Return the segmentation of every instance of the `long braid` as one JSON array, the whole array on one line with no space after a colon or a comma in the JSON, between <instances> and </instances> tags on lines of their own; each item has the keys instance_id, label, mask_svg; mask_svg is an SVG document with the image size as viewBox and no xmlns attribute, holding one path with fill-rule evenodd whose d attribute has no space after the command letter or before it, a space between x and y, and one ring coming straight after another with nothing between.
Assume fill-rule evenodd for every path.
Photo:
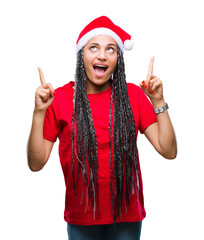
<instances>
[{"instance_id":1,"label":"long braid","mask_svg":"<svg viewBox=\"0 0 204 240\"><path fill-rule=\"evenodd\" d=\"M110 180L111 202L114 222L118 216L122 217L121 207L124 200L126 210L129 203L130 197L132 193L131 189L135 190L136 185L138 195L139 185L137 158L137 149L135 123L128 95L123 56L121 51L118 47L117 54L117 64L113 78L110 103L109 126L109 137L110 159ZM83 49L79 51L77 58L77 63L75 79L75 83L74 104L71 129L72 145L72 169L74 186L77 194L78 179L80 170L81 170L83 178L83 190L84 192L84 184L88 190L88 196L91 200L94 211L94 219L95 217L96 203L99 211L98 188L98 149L96 136L89 102L86 89L86 77L83 61ZM74 166L74 154L78 159L77 183L75 185ZM113 127L112 124L112 112L113 100L114 102L114 108ZM114 162L114 173L113 175L112 162ZM111 141L111 137L113 134L113 144ZM113 160L112 157L112 144L113 146ZM90 170L88 175L87 167ZM113 177L114 179L114 190L113 187ZM82 199L84 194L82 193Z\"/></svg>"},{"instance_id":2,"label":"long braid","mask_svg":"<svg viewBox=\"0 0 204 240\"><path fill-rule=\"evenodd\" d=\"M74 187L77 189L79 175L80 169L82 170L83 182L88 189L88 195L92 202L94 210L94 219L95 217L96 202L98 206L98 159L97 140L92 118L90 106L86 90L86 76L83 63L83 49L78 53L77 62L75 80L74 104L72 120L72 168ZM74 152L78 159L77 185L75 184L74 169ZM89 167L89 173L88 175L87 168L87 160Z\"/></svg>"},{"instance_id":3,"label":"long braid","mask_svg":"<svg viewBox=\"0 0 204 240\"><path fill-rule=\"evenodd\" d=\"M110 184L111 198L111 202L113 218L115 219L115 215L113 199L113 186L112 181L113 177L112 162L112 143L111 139L112 133L112 126L111 128L112 124L111 125L112 117L112 107L113 103L114 93L115 86L114 81L112 82L111 97L110 109L109 118L109 140L110 156Z\"/></svg>"},{"instance_id":4,"label":"long braid","mask_svg":"<svg viewBox=\"0 0 204 240\"><path fill-rule=\"evenodd\" d=\"M115 97L113 131L114 170L115 192L115 206L114 217L122 216L121 209L123 199L126 207L126 202L129 206L130 197L132 193L131 189L135 190L135 186L137 183L137 193L138 195L139 185L138 169L137 160L137 153L136 132L134 119L129 99L126 82L125 69L123 56L121 51L118 47L117 55L118 59L118 63L115 71L113 79L115 91ZM110 186L112 194L112 182ZM113 199L113 196L110 197Z\"/></svg>"}]
</instances>

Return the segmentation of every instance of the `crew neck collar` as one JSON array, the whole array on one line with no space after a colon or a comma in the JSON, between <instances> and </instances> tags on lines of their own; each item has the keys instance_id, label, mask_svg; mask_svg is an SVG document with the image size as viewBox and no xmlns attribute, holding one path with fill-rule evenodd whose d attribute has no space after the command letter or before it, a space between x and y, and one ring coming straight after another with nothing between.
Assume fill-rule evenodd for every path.
<instances>
[{"instance_id":1,"label":"crew neck collar","mask_svg":"<svg viewBox=\"0 0 204 240\"><path fill-rule=\"evenodd\" d=\"M92 93L86 94L90 97L91 96L97 96L105 94L109 92L111 92L112 84L111 84L109 88L105 90L98 93ZM74 81L70 81L70 86L74 94L74 90L73 87L75 84L75 82Z\"/></svg>"}]
</instances>

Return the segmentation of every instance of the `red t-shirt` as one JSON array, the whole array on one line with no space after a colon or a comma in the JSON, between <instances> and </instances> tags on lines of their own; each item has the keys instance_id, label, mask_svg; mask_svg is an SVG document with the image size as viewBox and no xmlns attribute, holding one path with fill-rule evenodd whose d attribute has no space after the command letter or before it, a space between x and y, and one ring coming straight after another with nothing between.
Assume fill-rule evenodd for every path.
<instances>
[{"instance_id":1,"label":"red t-shirt","mask_svg":"<svg viewBox=\"0 0 204 240\"><path fill-rule=\"evenodd\" d=\"M44 123L44 138L50 141L55 142L59 137L59 155L62 168L64 175L66 186L66 192L64 218L68 223L82 225L86 225L109 224L113 223L113 219L111 202L110 183L110 161L109 138L109 133L108 129L109 123L110 99L111 93L111 87L105 91L97 94L88 94L93 120L97 138L98 150L98 161L99 165L98 172L98 181L99 199L100 217L97 210L94 221L92 202L86 198L86 191L84 191L85 197L82 198L83 186L82 181L82 174L79 175L78 192L76 196L73 185L72 168L72 155L71 132L71 127L73 107L73 101L74 89L73 91L74 82L70 82L62 87L55 90L55 98L46 113ZM138 129L142 134L148 126L157 121L157 119L150 102L139 86L129 83L127 83L129 97L135 121L136 131L138 135ZM139 204L137 204L137 200L136 193L132 193L127 211L122 206L122 219L119 217L115 222L134 222L143 220L146 215L143 198L143 190L141 172L138 158L140 184L139 197ZM77 171L77 164L75 159L75 164L74 171Z\"/></svg>"}]
</instances>

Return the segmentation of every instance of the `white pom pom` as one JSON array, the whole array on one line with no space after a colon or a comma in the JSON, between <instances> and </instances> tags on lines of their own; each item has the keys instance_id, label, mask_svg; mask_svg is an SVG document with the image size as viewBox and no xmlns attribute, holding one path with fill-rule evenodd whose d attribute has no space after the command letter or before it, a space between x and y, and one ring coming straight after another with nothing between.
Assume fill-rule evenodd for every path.
<instances>
[{"instance_id":1,"label":"white pom pom","mask_svg":"<svg viewBox=\"0 0 204 240\"><path fill-rule=\"evenodd\" d=\"M124 49L127 50L131 50L133 48L133 44L131 40L126 40L124 43Z\"/></svg>"}]
</instances>

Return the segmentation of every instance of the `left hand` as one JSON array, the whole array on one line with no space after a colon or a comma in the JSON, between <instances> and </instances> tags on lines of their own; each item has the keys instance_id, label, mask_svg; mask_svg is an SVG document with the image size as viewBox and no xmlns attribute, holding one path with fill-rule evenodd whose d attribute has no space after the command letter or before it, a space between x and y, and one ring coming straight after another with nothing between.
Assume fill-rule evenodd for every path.
<instances>
[{"instance_id":1,"label":"left hand","mask_svg":"<svg viewBox=\"0 0 204 240\"><path fill-rule=\"evenodd\" d=\"M140 83L140 85L145 94L150 98L151 102L158 102L163 100L163 86L162 82L157 76L153 75L153 71L154 57L152 57L150 61L149 68L147 76L146 81L145 80Z\"/></svg>"}]
</instances>

